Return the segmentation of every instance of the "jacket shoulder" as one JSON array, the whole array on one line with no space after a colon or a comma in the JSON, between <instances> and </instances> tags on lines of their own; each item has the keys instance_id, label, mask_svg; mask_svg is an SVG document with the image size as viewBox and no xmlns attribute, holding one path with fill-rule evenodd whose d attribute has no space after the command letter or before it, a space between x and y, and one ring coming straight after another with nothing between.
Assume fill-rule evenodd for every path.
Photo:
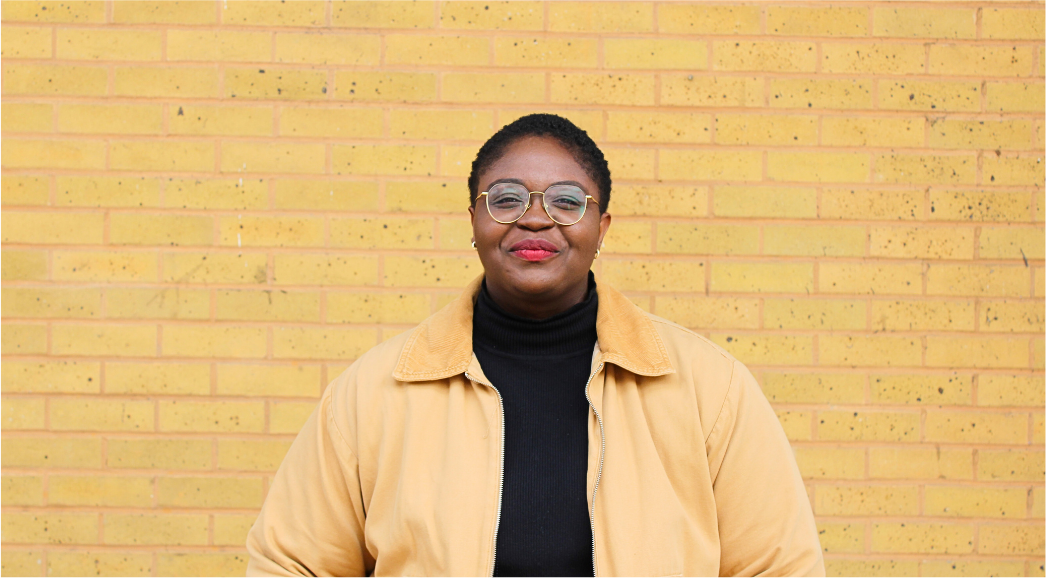
<instances>
[{"instance_id":1,"label":"jacket shoulder","mask_svg":"<svg viewBox=\"0 0 1046 578\"><path fill-rule=\"evenodd\" d=\"M699 355L706 363L732 365L739 361L724 349L707 338L685 327L651 313L645 314L653 324L669 351L674 367L678 354Z\"/></svg>"}]
</instances>

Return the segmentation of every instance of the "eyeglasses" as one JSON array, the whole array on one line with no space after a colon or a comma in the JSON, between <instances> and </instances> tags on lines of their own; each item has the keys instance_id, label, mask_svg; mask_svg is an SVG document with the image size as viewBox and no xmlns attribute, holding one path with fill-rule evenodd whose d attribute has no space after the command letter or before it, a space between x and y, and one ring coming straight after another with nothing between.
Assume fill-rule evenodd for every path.
<instances>
[{"instance_id":1,"label":"eyeglasses","mask_svg":"<svg viewBox=\"0 0 1046 578\"><path fill-rule=\"evenodd\" d=\"M558 224L565 226L573 225L580 221L584 215L590 195L586 195L582 189L573 185L553 185L544 191L528 191L527 187L514 183L498 183L490 187L489 191L479 193L480 197L486 195L486 204L488 212L495 221L504 224L510 224L519 220L531 206L531 194L541 194L543 199L542 205L549 218Z\"/></svg>"}]
</instances>

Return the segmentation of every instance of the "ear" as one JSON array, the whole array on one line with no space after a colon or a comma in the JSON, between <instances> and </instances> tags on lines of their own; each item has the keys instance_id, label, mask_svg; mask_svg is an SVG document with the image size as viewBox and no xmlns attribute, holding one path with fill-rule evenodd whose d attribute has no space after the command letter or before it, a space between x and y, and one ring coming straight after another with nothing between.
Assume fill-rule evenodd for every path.
<instances>
[{"instance_id":1,"label":"ear","mask_svg":"<svg viewBox=\"0 0 1046 578\"><path fill-rule=\"evenodd\" d=\"M597 248L602 247L603 241L606 234L610 226L612 220L611 215L607 212L600 214L599 233L599 242Z\"/></svg>"}]
</instances>

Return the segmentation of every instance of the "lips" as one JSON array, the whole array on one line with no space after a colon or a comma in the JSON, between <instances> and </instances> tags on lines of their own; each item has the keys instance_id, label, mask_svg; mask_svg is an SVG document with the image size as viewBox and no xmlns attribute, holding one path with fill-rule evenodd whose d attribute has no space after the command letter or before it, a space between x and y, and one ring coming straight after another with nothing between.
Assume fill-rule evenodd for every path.
<instances>
[{"instance_id":1,"label":"lips","mask_svg":"<svg viewBox=\"0 0 1046 578\"><path fill-rule=\"evenodd\" d=\"M509 251L516 256L528 261L541 261L550 258L559 252L558 247L552 243L541 239L528 239L516 243L510 247Z\"/></svg>"}]
</instances>

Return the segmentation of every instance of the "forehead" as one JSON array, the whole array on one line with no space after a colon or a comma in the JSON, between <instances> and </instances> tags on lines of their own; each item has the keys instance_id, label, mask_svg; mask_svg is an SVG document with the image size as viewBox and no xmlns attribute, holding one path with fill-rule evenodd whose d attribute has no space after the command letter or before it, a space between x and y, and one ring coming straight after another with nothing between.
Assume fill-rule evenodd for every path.
<instances>
[{"instance_id":1,"label":"forehead","mask_svg":"<svg viewBox=\"0 0 1046 578\"><path fill-rule=\"evenodd\" d=\"M589 174L576 160L573 154L556 140L550 137L524 137L510 144L505 150L504 154L480 175L480 186L485 187L494 180L510 178L521 180L533 190L543 190L552 184L561 181L575 181L581 184L589 195L598 196L597 186Z\"/></svg>"}]
</instances>

